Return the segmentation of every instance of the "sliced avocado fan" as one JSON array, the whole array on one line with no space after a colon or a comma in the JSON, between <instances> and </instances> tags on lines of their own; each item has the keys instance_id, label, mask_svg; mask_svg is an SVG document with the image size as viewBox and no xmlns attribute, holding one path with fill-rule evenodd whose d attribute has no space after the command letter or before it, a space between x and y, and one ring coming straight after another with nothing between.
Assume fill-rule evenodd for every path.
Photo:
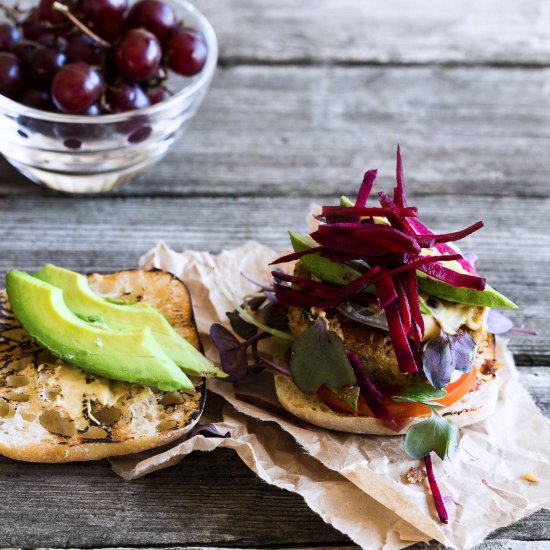
<instances>
[{"instance_id":1,"label":"sliced avocado fan","mask_svg":"<svg viewBox=\"0 0 550 550\"><path fill-rule=\"evenodd\" d=\"M112 329L126 331L139 330L145 326L149 327L154 337L167 355L188 375L197 376L224 377L228 376L224 372L214 366L209 360L175 330L161 313L149 304L144 303L113 300L106 299L98 295L91 289L85 276L80 274L48 263L44 268L32 275L62 290L64 299L68 308L81 319L96 320L103 323Z\"/></svg>"},{"instance_id":2,"label":"sliced avocado fan","mask_svg":"<svg viewBox=\"0 0 550 550\"><path fill-rule=\"evenodd\" d=\"M41 345L48 349L51 353L69 363L95 375L159 388L164 391L182 390L193 391L195 386L185 374L165 353L154 337L149 327L129 332L118 331L84 321L71 312L65 303L62 290L23 272L9 271L6 277L6 287L8 296L14 315L30 335Z\"/></svg>"},{"instance_id":3,"label":"sliced avocado fan","mask_svg":"<svg viewBox=\"0 0 550 550\"><path fill-rule=\"evenodd\" d=\"M433 278L417 270L418 286L420 291L432 296L454 302L468 305L508 309L517 309L517 305L488 285L483 291L478 291L467 288L458 288ZM305 255L300 259L313 275L325 282L342 286L348 284L362 274L352 267L345 264L335 263L317 254ZM309 236L290 231L289 233L292 246L296 253L319 245ZM375 289L372 284L364 291L368 293L374 293Z\"/></svg>"}]
</instances>

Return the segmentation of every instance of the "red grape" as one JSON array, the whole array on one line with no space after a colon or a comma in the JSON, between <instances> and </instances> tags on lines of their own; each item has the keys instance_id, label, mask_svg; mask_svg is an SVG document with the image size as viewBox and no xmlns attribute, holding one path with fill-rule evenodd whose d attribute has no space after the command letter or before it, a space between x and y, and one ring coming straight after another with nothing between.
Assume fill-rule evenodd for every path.
<instances>
[{"instance_id":1,"label":"red grape","mask_svg":"<svg viewBox=\"0 0 550 550\"><path fill-rule=\"evenodd\" d=\"M148 89L146 93L152 105L159 103L164 100L165 93L164 88L160 85Z\"/></svg>"},{"instance_id":2,"label":"red grape","mask_svg":"<svg viewBox=\"0 0 550 550\"><path fill-rule=\"evenodd\" d=\"M84 112L92 106L100 97L102 92L103 82L102 76L98 70L84 63L72 63L61 68L55 76L53 80L51 91L53 100L58 109L67 113L80 113Z\"/></svg>"},{"instance_id":3,"label":"red grape","mask_svg":"<svg viewBox=\"0 0 550 550\"><path fill-rule=\"evenodd\" d=\"M67 55L70 62L83 62L92 65L100 65L103 57L101 48L90 38L83 34L79 34L70 39L67 50Z\"/></svg>"},{"instance_id":4,"label":"red grape","mask_svg":"<svg viewBox=\"0 0 550 550\"><path fill-rule=\"evenodd\" d=\"M22 28L24 37L29 40L35 40L44 34L50 32L50 25L46 22L39 20L36 9L32 9L22 24Z\"/></svg>"},{"instance_id":5,"label":"red grape","mask_svg":"<svg viewBox=\"0 0 550 550\"><path fill-rule=\"evenodd\" d=\"M159 68L162 54L160 44L157 38L151 33L143 29L134 29L127 32L120 42L115 46L115 60L118 71L124 77L132 81L143 81L153 77L157 72Z\"/></svg>"},{"instance_id":6,"label":"red grape","mask_svg":"<svg viewBox=\"0 0 550 550\"><path fill-rule=\"evenodd\" d=\"M132 6L125 22L129 28L144 28L154 34L160 40L164 40L176 27L177 22L175 12L170 5L160 0L141 0Z\"/></svg>"},{"instance_id":7,"label":"red grape","mask_svg":"<svg viewBox=\"0 0 550 550\"><path fill-rule=\"evenodd\" d=\"M68 47L68 43L66 39L59 35L52 33L48 33L41 36L37 39L37 43L47 48L50 48L57 51L65 53Z\"/></svg>"},{"instance_id":8,"label":"red grape","mask_svg":"<svg viewBox=\"0 0 550 550\"><path fill-rule=\"evenodd\" d=\"M92 25L93 31L99 36L108 42L115 42L124 32L124 25L123 20L105 20Z\"/></svg>"},{"instance_id":9,"label":"red grape","mask_svg":"<svg viewBox=\"0 0 550 550\"><path fill-rule=\"evenodd\" d=\"M128 6L128 0L83 0L82 5L82 12L85 18L89 20L94 26L102 23L106 21L121 21Z\"/></svg>"},{"instance_id":10,"label":"red grape","mask_svg":"<svg viewBox=\"0 0 550 550\"><path fill-rule=\"evenodd\" d=\"M164 52L168 65L172 70L178 74L185 76L192 76L201 71L206 61L208 52L206 44L203 35L194 30L189 28L182 28L175 32L166 42Z\"/></svg>"},{"instance_id":11,"label":"red grape","mask_svg":"<svg viewBox=\"0 0 550 550\"><path fill-rule=\"evenodd\" d=\"M19 29L15 27L8 23L0 23L0 51L5 51L11 49L12 46L21 39L21 33Z\"/></svg>"},{"instance_id":12,"label":"red grape","mask_svg":"<svg viewBox=\"0 0 550 550\"><path fill-rule=\"evenodd\" d=\"M37 109L49 111L55 109L49 92L44 90L40 90L31 88L25 91L21 99L21 103L29 107Z\"/></svg>"},{"instance_id":13,"label":"red grape","mask_svg":"<svg viewBox=\"0 0 550 550\"><path fill-rule=\"evenodd\" d=\"M37 8L37 12L36 12L38 20L54 24L63 24L67 21L64 15L60 12L54 9L52 6L55 0L41 0ZM61 3L66 4L68 3L65 1L61 0Z\"/></svg>"},{"instance_id":14,"label":"red grape","mask_svg":"<svg viewBox=\"0 0 550 550\"><path fill-rule=\"evenodd\" d=\"M31 56L36 50L42 47L36 42L29 40L21 40L14 45L11 50L20 60L24 66L28 63Z\"/></svg>"},{"instance_id":15,"label":"red grape","mask_svg":"<svg viewBox=\"0 0 550 550\"><path fill-rule=\"evenodd\" d=\"M21 88L22 80L22 73L20 59L12 53L2 52L0 55L0 94L4 95L13 99L17 97Z\"/></svg>"},{"instance_id":16,"label":"red grape","mask_svg":"<svg viewBox=\"0 0 550 550\"><path fill-rule=\"evenodd\" d=\"M108 87L106 94L106 100L111 111L116 113L140 109L147 107L151 104L148 97L138 84L127 84L123 83L116 86Z\"/></svg>"},{"instance_id":17,"label":"red grape","mask_svg":"<svg viewBox=\"0 0 550 550\"><path fill-rule=\"evenodd\" d=\"M42 87L48 87L55 75L66 62L66 57L64 53L47 48L42 47L37 49L30 55L27 70L28 76L33 84Z\"/></svg>"}]
</instances>

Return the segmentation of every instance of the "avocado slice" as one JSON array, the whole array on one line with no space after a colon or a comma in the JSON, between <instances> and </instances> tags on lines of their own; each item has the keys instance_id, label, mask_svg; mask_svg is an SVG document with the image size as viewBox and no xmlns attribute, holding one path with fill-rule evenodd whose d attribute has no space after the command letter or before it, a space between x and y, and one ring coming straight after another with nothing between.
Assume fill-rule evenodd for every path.
<instances>
[{"instance_id":1,"label":"avocado slice","mask_svg":"<svg viewBox=\"0 0 550 550\"><path fill-rule=\"evenodd\" d=\"M507 309L517 309L517 305L488 285L482 292L466 288L458 288L433 278L417 270L418 286L420 291L432 296L454 302L468 305ZM315 276L326 282L342 286L349 283L360 275L359 271L345 264L334 263L318 254L311 254L302 257L301 260ZM292 247L297 252L317 246L316 242L309 236L289 231ZM364 291L370 293L376 292L372 284Z\"/></svg>"},{"instance_id":2,"label":"avocado slice","mask_svg":"<svg viewBox=\"0 0 550 550\"><path fill-rule=\"evenodd\" d=\"M16 318L36 341L58 357L86 371L98 376L156 387L164 391L182 390L193 391L194 387L192 382L172 360L165 354L147 326L138 331L128 332L117 331L83 321L68 309L63 298L63 291L24 272L16 271L9 271L6 277L6 287L9 301Z\"/></svg>"},{"instance_id":3,"label":"avocado slice","mask_svg":"<svg viewBox=\"0 0 550 550\"><path fill-rule=\"evenodd\" d=\"M32 275L37 278L61 289L67 307L79 317L85 320L98 320L114 330L126 331L139 330L146 325L150 328L155 338L168 356L187 374L197 376L208 376L227 377L225 373L216 367L201 353L178 333L174 329L162 314L152 306L145 303L106 299L98 295L91 289L85 276L80 274L48 263L44 268Z\"/></svg>"}]
</instances>

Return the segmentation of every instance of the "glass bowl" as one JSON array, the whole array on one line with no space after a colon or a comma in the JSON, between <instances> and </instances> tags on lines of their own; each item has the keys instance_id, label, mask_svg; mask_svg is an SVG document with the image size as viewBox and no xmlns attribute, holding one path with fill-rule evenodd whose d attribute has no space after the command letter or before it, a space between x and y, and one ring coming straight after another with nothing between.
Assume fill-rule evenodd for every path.
<instances>
[{"instance_id":1,"label":"glass bowl","mask_svg":"<svg viewBox=\"0 0 550 550\"><path fill-rule=\"evenodd\" d=\"M204 99L217 65L218 50L215 32L206 18L191 4L184 0L165 0L175 9L178 16L187 25L203 33L209 52L205 66L199 74L192 78L177 77L172 71L166 85L176 93L157 104L141 110L93 117L88 116L59 114L30 108L0 95L0 151L7 161L33 182L55 190L73 193L98 193L115 189L149 169L164 157L175 140L183 133Z\"/></svg>"}]
</instances>

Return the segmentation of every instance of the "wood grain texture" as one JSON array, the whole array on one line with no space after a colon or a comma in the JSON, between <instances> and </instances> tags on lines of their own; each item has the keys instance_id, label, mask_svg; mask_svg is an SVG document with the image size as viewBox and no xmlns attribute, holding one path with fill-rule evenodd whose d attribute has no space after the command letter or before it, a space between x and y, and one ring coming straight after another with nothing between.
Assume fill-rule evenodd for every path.
<instances>
[{"instance_id":1,"label":"wood grain texture","mask_svg":"<svg viewBox=\"0 0 550 550\"><path fill-rule=\"evenodd\" d=\"M136 266L140 255L162 239L177 250L191 248L216 252L253 239L280 250L288 248L287 229L305 230L305 214L311 201L307 198L259 198L223 199L145 198L119 199L59 197L10 196L0 202L0 218L3 224L3 236L0 242L0 276L2 281L7 269L15 267L33 271L48 261L83 271L112 271ZM455 230L482 218L487 226L475 235L463 241L463 248L477 251L481 259L480 268L493 286L521 305L521 309L509 313L518 325L536 328L538 337L513 334L511 347L519 363L546 366L550 363L550 313L546 298L550 290L550 275L547 256L542 251L550 250L550 199L466 197L448 195L443 197L423 197L418 202L423 219L437 231Z\"/></svg>"},{"instance_id":2,"label":"wood grain texture","mask_svg":"<svg viewBox=\"0 0 550 550\"><path fill-rule=\"evenodd\" d=\"M550 41L547 30L550 25L550 11L547 5L539 0L486 0L480 3L473 0L418 0L414 2L363 0L314 0L266 2L262 0L197 0L196 4L210 19L219 36L222 63L250 62L311 64L316 63L373 64L426 63L496 64L548 64L550 57Z\"/></svg>"},{"instance_id":3,"label":"wood grain texture","mask_svg":"<svg viewBox=\"0 0 550 550\"><path fill-rule=\"evenodd\" d=\"M414 196L450 194L547 197L549 190L547 156L550 149L550 70L480 69L427 67L397 68L367 67L272 67L240 66L220 70L205 103L187 133L153 171L118 191L117 195L181 196L334 196L355 191L364 171L372 167L378 168L381 182L387 186L394 175L395 146L400 141L404 152L406 181ZM41 192L5 163L0 166L0 196L15 194L42 196Z\"/></svg>"},{"instance_id":4,"label":"wood grain texture","mask_svg":"<svg viewBox=\"0 0 550 550\"><path fill-rule=\"evenodd\" d=\"M47 465L25 464L0 458L0 490L3 496L0 529L0 547L59 547L100 548L116 546L125 547L252 547L323 548L328 547L353 548L348 539L326 524L305 505L298 495L260 483L232 451L220 449L212 453L193 453L176 467L163 470L133 482L125 482L113 474L106 462L83 464ZM495 531L477 550L547 548L545 540L549 537L550 511L541 511L513 525ZM539 388L543 381L548 402L550 379L543 369L520 367L521 379L529 391ZM441 544L415 545L413 550L443 550Z\"/></svg>"}]
</instances>

